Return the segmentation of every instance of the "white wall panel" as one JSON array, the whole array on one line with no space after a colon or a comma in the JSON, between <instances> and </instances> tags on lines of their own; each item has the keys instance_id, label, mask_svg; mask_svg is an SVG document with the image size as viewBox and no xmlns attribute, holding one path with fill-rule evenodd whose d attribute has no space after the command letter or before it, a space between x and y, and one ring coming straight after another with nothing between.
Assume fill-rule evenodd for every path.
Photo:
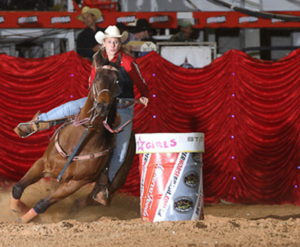
<instances>
[{"instance_id":1,"label":"white wall panel","mask_svg":"<svg viewBox=\"0 0 300 247\"><path fill-rule=\"evenodd\" d=\"M185 0L121 0L120 3L122 7L122 11L183 11L195 11L195 8ZM243 0L222 0L228 4L253 10L260 10L269 11L273 10L282 11L300 11L300 0ZM230 11L230 9L218 5L213 3L206 0L191 0L200 10L205 11Z\"/></svg>"}]
</instances>

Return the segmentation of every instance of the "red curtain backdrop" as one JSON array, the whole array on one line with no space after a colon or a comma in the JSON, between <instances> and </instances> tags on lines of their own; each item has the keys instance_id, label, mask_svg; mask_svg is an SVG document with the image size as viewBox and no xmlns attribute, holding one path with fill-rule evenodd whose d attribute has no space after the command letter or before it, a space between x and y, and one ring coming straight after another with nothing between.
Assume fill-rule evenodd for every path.
<instances>
[{"instance_id":1,"label":"red curtain backdrop","mask_svg":"<svg viewBox=\"0 0 300 247\"><path fill-rule=\"evenodd\" d=\"M290 203L299 205L300 191L300 112L300 50L296 50L282 60L274 62L261 61L236 50L231 50L203 69L187 69L173 65L154 52L137 60L143 75L149 86L151 93L150 104L134 121L134 133L185 132L205 132L204 175L204 194L206 203L218 203L221 199L233 203L274 204ZM13 132L13 128L19 123L29 121L38 110L45 112L65 102L88 95L88 80L91 64L88 60L81 58L74 51L63 54L41 59L22 59L0 54L0 102L1 112L0 177L11 180L19 180L34 162L41 157L48 144L53 130L36 133L30 137L22 139ZM126 183L121 190L139 196L139 181L138 158L137 155ZM141 106L137 105L134 111L138 112Z\"/></svg>"}]
</instances>

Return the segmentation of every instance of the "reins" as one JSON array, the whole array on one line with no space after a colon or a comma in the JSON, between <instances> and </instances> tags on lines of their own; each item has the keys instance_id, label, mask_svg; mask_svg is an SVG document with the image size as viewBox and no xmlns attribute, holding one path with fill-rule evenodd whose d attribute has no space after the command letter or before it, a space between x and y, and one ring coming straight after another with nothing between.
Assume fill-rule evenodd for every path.
<instances>
[{"instance_id":1,"label":"reins","mask_svg":"<svg viewBox=\"0 0 300 247\"><path fill-rule=\"evenodd\" d=\"M61 172L57 178L58 182L60 181L65 171L70 163L73 159L78 150L84 139L88 131L88 128L86 128L80 140L72 153L69 157L66 164L65 165Z\"/></svg>"},{"instance_id":2,"label":"reins","mask_svg":"<svg viewBox=\"0 0 300 247\"><path fill-rule=\"evenodd\" d=\"M87 123L90 122L92 123L97 116L98 118L98 114L94 114L93 118L92 115L88 118L84 118L84 119L78 121L78 118L81 112L81 109L78 114L77 114L73 123L74 126L79 126ZM93 110L95 110L97 106L97 96L98 98L100 94L106 91L109 92L111 92L107 89L104 89L97 93L97 89L95 88L94 84L94 82L92 86L94 99L93 106L88 112L88 113L91 112L93 113Z\"/></svg>"},{"instance_id":3,"label":"reins","mask_svg":"<svg viewBox=\"0 0 300 247\"><path fill-rule=\"evenodd\" d=\"M114 130L112 129L111 128L107 122L107 117L103 123L104 127L111 133L118 133L122 131L123 131L124 127L126 127L129 123L133 121L133 119L139 115L147 106L145 104L144 107L130 119L117 129ZM125 108L130 106L136 103L142 104L139 102L141 101L136 100L130 100L133 101L129 103L124 106L117 107L119 108Z\"/></svg>"},{"instance_id":4,"label":"reins","mask_svg":"<svg viewBox=\"0 0 300 247\"><path fill-rule=\"evenodd\" d=\"M93 126L93 122L98 115L99 114L93 114L94 111L95 113L95 106L93 106L90 118L88 118L88 119L90 123L88 127L86 128L85 128L84 132L81 137L75 148L70 156L69 156L67 161L64 167L57 178L58 182L61 180L64 173L67 168L72 161L82 143L89 130L89 128ZM83 125L81 124L83 123L77 124L82 121L78 121L76 122L76 118L77 120L80 113L81 112L79 112L75 119L73 123L74 126ZM106 151L105 149L105 154L108 153L107 149ZM75 121L77 125L75 125L75 123ZM61 151L60 154L62 155Z\"/></svg>"}]
</instances>

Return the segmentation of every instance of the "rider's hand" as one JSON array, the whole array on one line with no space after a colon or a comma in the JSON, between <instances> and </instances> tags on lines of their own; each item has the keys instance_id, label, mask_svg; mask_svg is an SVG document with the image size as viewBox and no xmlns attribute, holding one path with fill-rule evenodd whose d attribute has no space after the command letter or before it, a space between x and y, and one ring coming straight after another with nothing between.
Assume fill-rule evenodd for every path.
<instances>
[{"instance_id":1,"label":"rider's hand","mask_svg":"<svg viewBox=\"0 0 300 247\"><path fill-rule=\"evenodd\" d=\"M147 106L149 101L149 99L145 97L141 97L140 99L139 97L139 101L144 105Z\"/></svg>"}]
</instances>

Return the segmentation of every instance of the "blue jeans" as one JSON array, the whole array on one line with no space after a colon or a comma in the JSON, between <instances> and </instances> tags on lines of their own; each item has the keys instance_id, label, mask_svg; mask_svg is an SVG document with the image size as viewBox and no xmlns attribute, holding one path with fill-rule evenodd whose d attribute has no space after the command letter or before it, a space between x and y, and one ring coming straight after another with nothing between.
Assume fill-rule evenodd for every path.
<instances>
[{"instance_id":1,"label":"blue jeans","mask_svg":"<svg viewBox=\"0 0 300 247\"><path fill-rule=\"evenodd\" d=\"M131 134L132 130L132 121L124 129L124 130L117 134L116 146L113 152L113 156L110 163L109 170L109 180L112 181L125 159L127 152L129 144ZM39 116L39 120L46 121L51 120L68 117L69 116L78 114L79 110L83 107L87 99L87 97L76 100L68 102L57 107L53 109L46 113L44 113ZM134 105L124 108L117 108L117 112L118 112L121 118L121 123L119 127L129 120L132 119L134 111ZM119 104L118 106L123 106L123 104Z\"/></svg>"},{"instance_id":2,"label":"blue jeans","mask_svg":"<svg viewBox=\"0 0 300 247\"><path fill-rule=\"evenodd\" d=\"M87 99L87 97L83 97L85 98L77 99L79 100L70 101L55 108L46 113L41 113L43 114L39 115L39 120L45 121L50 120L58 119L67 117L72 115L76 115L85 104Z\"/></svg>"}]
</instances>

